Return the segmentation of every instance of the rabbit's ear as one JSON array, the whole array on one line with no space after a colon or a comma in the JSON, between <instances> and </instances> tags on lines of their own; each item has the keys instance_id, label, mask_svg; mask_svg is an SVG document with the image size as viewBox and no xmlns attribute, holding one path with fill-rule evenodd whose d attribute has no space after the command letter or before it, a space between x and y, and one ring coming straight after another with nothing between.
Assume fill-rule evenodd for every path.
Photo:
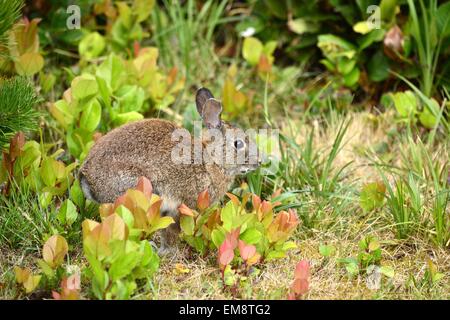
<instances>
[{"instance_id":1,"label":"rabbit's ear","mask_svg":"<svg viewBox=\"0 0 450 320\"><path fill-rule=\"evenodd\" d=\"M214 128L215 129L219 129L222 125L221 117L222 107L221 103L217 100L213 98L211 98L207 100L203 106L202 113L201 115L204 123L207 128L210 129Z\"/></svg>"},{"instance_id":2,"label":"rabbit's ear","mask_svg":"<svg viewBox=\"0 0 450 320\"><path fill-rule=\"evenodd\" d=\"M203 87L199 89L198 90L196 94L196 104L197 110L200 116L202 116L203 112L203 108L208 99L214 98L211 92L206 88L203 88Z\"/></svg>"}]
</instances>

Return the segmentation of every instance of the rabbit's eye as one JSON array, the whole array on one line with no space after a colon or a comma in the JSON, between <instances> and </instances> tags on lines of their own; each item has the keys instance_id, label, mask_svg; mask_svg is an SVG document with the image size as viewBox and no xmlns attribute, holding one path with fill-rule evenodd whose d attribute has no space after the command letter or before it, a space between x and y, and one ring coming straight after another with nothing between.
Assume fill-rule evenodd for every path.
<instances>
[{"instance_id":1,"label":"rabbit's eye","mask_svg":"<svg viewBox=\"0 0 450 320\"><path fill-rule=\"evenodd\" d=\"M234 145L236 149L240 149L244 148L245 144L244 141L243 141L239 139L235 141L234 144Z\"/></svg>"}]
</instances>

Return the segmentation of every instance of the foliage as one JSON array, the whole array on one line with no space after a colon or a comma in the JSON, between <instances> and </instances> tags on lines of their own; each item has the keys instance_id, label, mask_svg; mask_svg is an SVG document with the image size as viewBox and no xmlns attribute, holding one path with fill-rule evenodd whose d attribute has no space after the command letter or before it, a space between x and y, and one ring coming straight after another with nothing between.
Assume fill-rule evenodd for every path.
<instances>
[{"instance_id":1,"label":"foliage","mask_svg":"<svg viewBox=\"0 0 450 320\"><path fill-rule=\"evenodd\" d=\"M438 123L438 116L440 107L437 101L433 99L430 99L430 104L428 105L420 101L412 91L408 90L404 92L397 92L390 95L394 105L399 117L399 120L407 123L408 124L415 123L418 121L425 127L429 129L433 129Z\"/></svg>"},{"instance_id":2,"label":"foliage","mask_svg":"<svg viewBox=\"0 0 450 320\"><path fill-rule=\"evenodd\" d=\"M134 241L129 238L129 228L125 221L118 214L113 214L105 218L101 223L86 219L83 223L83 244L84 254L89 264L89 268L86 275L91 281L92 288L92 292L97 299L129 299L132 294L137 288L136 280L141 279L149 279L155 273L159 266L159 259L147 240Z\"/></svg>"},{"instance_id":3,"label":"foliage","mask_svg":"<svg viewBox=\"0 0 450 320\"><path fill-rule=\"evenodd\" d=\"M0 149L3 149L13 135L19 131L31 131L37 129L37 122L38 114L35 110L34 107L38 100L33 87L31 83L24 78L20 77L16 77L5 80L0 79Z\"/></svg>"},{"instance_id":4,"label":"foliage","mask_svg":"<svg viewBox=\"0 0 450 320\"><path fill-rule=\"evenodd\" d=\"M92 282L92 292L99 299L129 299L137 287L136 281L140 279L146 279L150 281L151 277L159 267L159 257L153 250L150 244L146 239L156 231L165 228L174 221L171 217L160 217L159 208L161 201L157 196L153 195L151 185L148 179L141 177L135 190L131 188L112 205L103 205L100 209L102 219L101 223L86 219L82 224L83 230L83 247L85 256L89 263L88 277Z\"/></svg>"},{"instance_id":5,"label":"foliage","mask_svg":"<svg viewBox=\"0 0 450 320\"><path fill-rule=\"evenodd\" d=\"M335 89L344 86L358 92L360 88L369 96L377 92L375 85L383 82L387 83L391 80L390 69L402 74L409 79L419 80L421 89L427 97L431 97L440 85L449 86L444 79L448 78L448 67L437 69L439 63L445 63L448 53L445 49L450 41L448 11L450 7L446 2L439 6L437 1L409 1L386 0L379 1L371 0L346 2L338 0L327 1L327 5L309 1L249 1L251 12L248 18L241 21L236 27L236 31L243 37L252 36L264 41L277 40L280 50L293 61L316 66L319 61L331 74L330 80ZM321 50L322 55L318 54L316 48ZM414 63L417 58L420 63Z\"/></svg>"},{"instance_id":6,"label":"foliage","mask_svg":"<svg viewBox=\"0 0 450 320\"><path fill-rule=\"evenodd\" d=\"M138 182L136 189L129 189L112 204L102 204L99 209L100 215L104 219L111 215L118 214L125 222L129 230L129 237L133 239L142 239L149 238L157 231L165 228L175 222L172 217L166 216L162 217L160 214L160 208L163 201L160 197L152 193L152 187L150 182L146 177L141 177Z\"/></svg>"},{"instance_id":7,"label":"foliage","mask_svg":"<svg viewBox=\"0 0 450 320\"><path fill-rule=\"evenodd\" d=\"M338 262L343 265L350 276L355 276L363 272L368 272L369 267L379 265L381 258L381 246L379 240L375 237L369 235L360 240L359 245L359 252L357 258L351 257L338 259Z\"/></svg>"},{"instance_id":8,"label":"foliage","mask_svg":"<svg viewBox=\"0 0 450 320\"><path fill-rule=\"evenodd\" d=\"M244 248L249 245L254 246L256 251L250 257L245 254L245 261L251 258L258 260L256 254L266 260L283 258L288 250L296 247L294 242L288 241L298 225L298 219L294 210L282 211L275 214L274 209L282 203L275 201L279 193L273 194L271 200L261 200L259 196L248 194L244 195L241 201L234 194L227 194L230 199L221 209L214 205L209 207L209 194L205 191L198 195L197 210L192 210L183 204L179 209L181 215L180 224L182 232L181 237L199 252L203 254L212 249L219 249L219 263L223 253L228 258L224 258L227 263L220 263L225 266L233 262L238 263L239 259L232 254L239 244L238 240L242 240ZM251 196L253 208L249 213L245 207Z\"/></svg>"},{"instance_id":9,"label":"foliage","mask_svg":"<svg viewBox=\"0 0 450 320\"><path fill-rule=\"evenodd\" d=\"M266 77L270 76L272 66L274 62L274 58L273 54L275 50L277 45L276 41L269 41L263 45L257 38L252 37L248 37L244 39L242 50L242 54L244 59L252 66L257 66L257 71L259 76L262 80L266 80Z\"/></svg>"},{"instance_id":10,"label":"foliage","mask_svg":"<svg viewBox=\"0 0 450 320\"><path fill-rule=\"evenodd\" d=\"M11 29L15 21L19 19L20 15L20 11L24 4L22 0L1 0L0 3L0 57L4 54L3 50L7 45L7 31Z\"/></svg>"},{"instance_id":11,"label":"foliage","mask_svg":"<svg viewBox=\"0 0 450 320\"><path fill-rule=\"evenodd\" d=\"M49 156L48 151L51 146L46 146L33 141L25 142L24 134L18 133L12 141L10 145L9 153L4 152L4 158L0 170L0 182L7 182L8 186L14 182L21 190L29 189L39 194L39 200L41 207L46 208L52 202L55 196L61 196L65 194L73 180L73 176L72 172L78 164L72 163L66 166L62 161L57 159L65 150L59 149ZM9 191L9 187L5 187L5 192Z\"/></svg>"},{"instance_id":12,"label":"foliage","mask_svg":"<svg viewBox=\"0 0 450 320\"><path fill-rule=\"evenodd\" d=\"M40 268L40 274L36 275L32 274L29 268L22 269L22 268L15 266L15 272L16 282L22 285L26 293L28 294L34 291L38 286L45 287L52 287L58 280L61 277L66 273L62 265L68 253L68 244L65 238L59 235L53 235L44 244L42 252L43 259L37 259L37 263Z\"/></svg>"},{"instance_id":13,"label":"foliage","mask_svg":"<svg viewBox=\"0 0 450 320\"><path fill-rule=\"evenodd\" d=\"M105 131L132 121L143 119L145 113L152 109L164 109L175 100L174 95L181 88L182 82L176 82L176 68L167 76L161 73L156 63L158 55L158 49L153 47L143 48L136 47L136 58L125 60L111 53L99 66L91 65L91 72L85 72L81 75L74 78L71 83L71 87L64 93L63 98L50 106L49 111L62 127L66 133L66 140L69 151L74 157L83 160L94 142L94 134L96 130Z\"/></svg>"},{"instance_id":14,"label":"foliage","mask_svg":"<svg viewBox=\"0 0 450 320\"><path fill-rule=\"evenodd\" d=\"M9 51L6 57L0 57L0 71L3 73L18 74L24 76L32 76L41 70L44 65L44 59L39 52L39 47L38 24L41 19L34 19L30 21L25 19L15 24L9 33L8 46Z\"/></svg>"},{"instance_id":15,"label":"foliage","mask_svg":"<svg viewBox=\"0 0 450 320\"><path fill-rule=\"evenodd\" d=\"M299 299L308 292L309 288L310 266L308 260L302 260L297 264L294 275L294 280L291 286L291 290L288 296L288 300L295 300Z\"/></svg>"},{"instance_id":16,"label":"foliage","mask_svg":"<svg viewBox=\"0 0 450 320\"><path fill-rule=\"evenodd\" d=\"M384 184L380 182L372 182L374 183L369 183L363 186L360 196L360 205L364 211L371 211L377 208L379 208L383 205L386 188Z\"/></svg>"}]
</instances>

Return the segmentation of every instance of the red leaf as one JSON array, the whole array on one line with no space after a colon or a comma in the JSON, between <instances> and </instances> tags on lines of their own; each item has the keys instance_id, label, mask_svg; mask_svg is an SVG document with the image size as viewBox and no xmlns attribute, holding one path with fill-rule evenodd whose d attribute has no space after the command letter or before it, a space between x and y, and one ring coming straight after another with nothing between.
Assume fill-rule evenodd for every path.
<instances>
[{"instance_id":1,"label":"red leaf","mask_svg":"<svg viewBox=\"0 0 450 320\"><path fill-rule=\"evenodd\" d=\"M242 259L246 261L247 260L254 256L256 253L256 247L253 245L247 245L244 241L240 240L239 240L238 244L240 255L242 258Z\"/></svg>"},{"instance_id":2,"label":"red leaf","mask_svg":"<svg viewBox=\"0 0 450 320\"><path fill-rule=\"evenodd\" d=\"M238 244L238 240L240 233L240 228L236 228L238 229L233 230L229 233L226 235L225 239L229 241L232 246L233 250L234 249L236 248Z\"/></svg>"},{"instance_id":3,"label":"red leaf","mask_svg":"<svg viewBox=\"0 0 450 320\"><path fill-rule=\"evenodd\" d=\"M150 198L152 194L152 185L149 179L143 176L139 178L136 188L136 190L143 192L146 197Z\"/></svg>"},{"instance_id":4,"label":"red leaf","mask_svg":"<svg viewBox=\"0 0 450 320\"><path fill-rule=\"evenodd\" d=\"M234 249L230 241L226 239L219 248L219 264L223 266L230 264L234 257Z\"/></svg>"},{"instance_id":5,"label":"red leaf","mask_svg":"<svg viewBox=\"0 0 450 320\"><path fill-rule=\"evenodd\" d=\"M207 189L206 189L198 195L197 204L197 206L199 210L204 210L208 208L210 204L209 194Z\"/></svg>"},{"instance_id":6,"label":"red leaf","mask_svg":"<svg viewBox=\"0 0 450 320\"><path fill-rule=\"evenodd\" d=\"M52 296L54 300L61 300L61 296L58 292L52 291Z\"/></svg>"},{"instance_id":7,"label":"red leaf","mask_svg":"<svg viewBox=\"0 0 450 320\"><path fill-rule=\"evenodd\" d=\"M240 200L239 202L238 196L237 198L234 194L230 193L226 193L226 194L237 208L240 204Z\"/></svg>"},{"instance_id":8,"label":"red leaf","mask_svg":"<svg viewBox=\"0 0 450 320\"><path fill-rule=\"evenodd\" d=\"M258 211L260 207L261 203L261 198L254 194L252 194L252 203L255 210Z\"/></svg>"},{"instance_id":9,"label":"red leaf","mask_svg":"<svg viewBox=\"0 0 450 320\"><path fill-rule=\"evenodd\" d=\"M298 295L302 295L308 292L309 288L309 285L308 280L304 279L295 279L292 285L292 288L295 294Z\"/></svg>"},{"instance_id":10,"label":"red leaf","mask_svg":"<svg viewBox=\"0 0 450 320\"><path fill-rule=\"evenodd\" d=\"M310 275L310 266L308 261L306 260L302 260L297 264L295 272L295 279L308 279Z\"/></svg>"},{"instance_id":11,"label":"red leaf","mask_svg":"<svg viewBox=\"0 0 450 320\"><path fill-rule=\"evenodd\" d=\"M133 46L134 56L137 57L139 56L140 46L139 42L135 40L133 44Z\"/></svg>"},{"instance_id":12,"label":"red leaf","mask_svg":"<svg viewBox=\"0 0 450 320\"><path fill-rule=\"evenodd\" d=\"M188 207L184 204L181 204L178 208L178 210L180 213L181 214L188 216L194 217L194 212Z\"/></svg>"},{"instance_id":13,"label":"red leaf","mask_svg":"<svg viewBox=\"0 0 450 320\"><path fill-rule=\"evenodd\" d=\"M80 274L78 273L74 273L74 274L68 277L65 282L65 288L69 289L70 290L79 290L81 289Z\"/></svg>"}]
</instances>

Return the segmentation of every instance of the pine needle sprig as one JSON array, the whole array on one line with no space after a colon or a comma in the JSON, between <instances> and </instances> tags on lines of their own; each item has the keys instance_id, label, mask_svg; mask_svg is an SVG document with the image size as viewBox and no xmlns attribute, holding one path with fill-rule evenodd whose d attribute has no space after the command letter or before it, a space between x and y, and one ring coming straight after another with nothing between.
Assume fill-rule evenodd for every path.
<instances>
[{"instance_id":1,"label":"pine needle sprig","mask_svg":"<svg viewBox=\"0 0 450 320\"><path fill-rule=\"evenodd\" d=\"M0 80L0 150L3 149L10 139L16 132L21 131L27 132L35 130L38 125L38 120L39 114L34 107L38 100L36 93L31 83L26 78L20 77L15 77L10 79Z\"/></svg>"}]
</instances>

